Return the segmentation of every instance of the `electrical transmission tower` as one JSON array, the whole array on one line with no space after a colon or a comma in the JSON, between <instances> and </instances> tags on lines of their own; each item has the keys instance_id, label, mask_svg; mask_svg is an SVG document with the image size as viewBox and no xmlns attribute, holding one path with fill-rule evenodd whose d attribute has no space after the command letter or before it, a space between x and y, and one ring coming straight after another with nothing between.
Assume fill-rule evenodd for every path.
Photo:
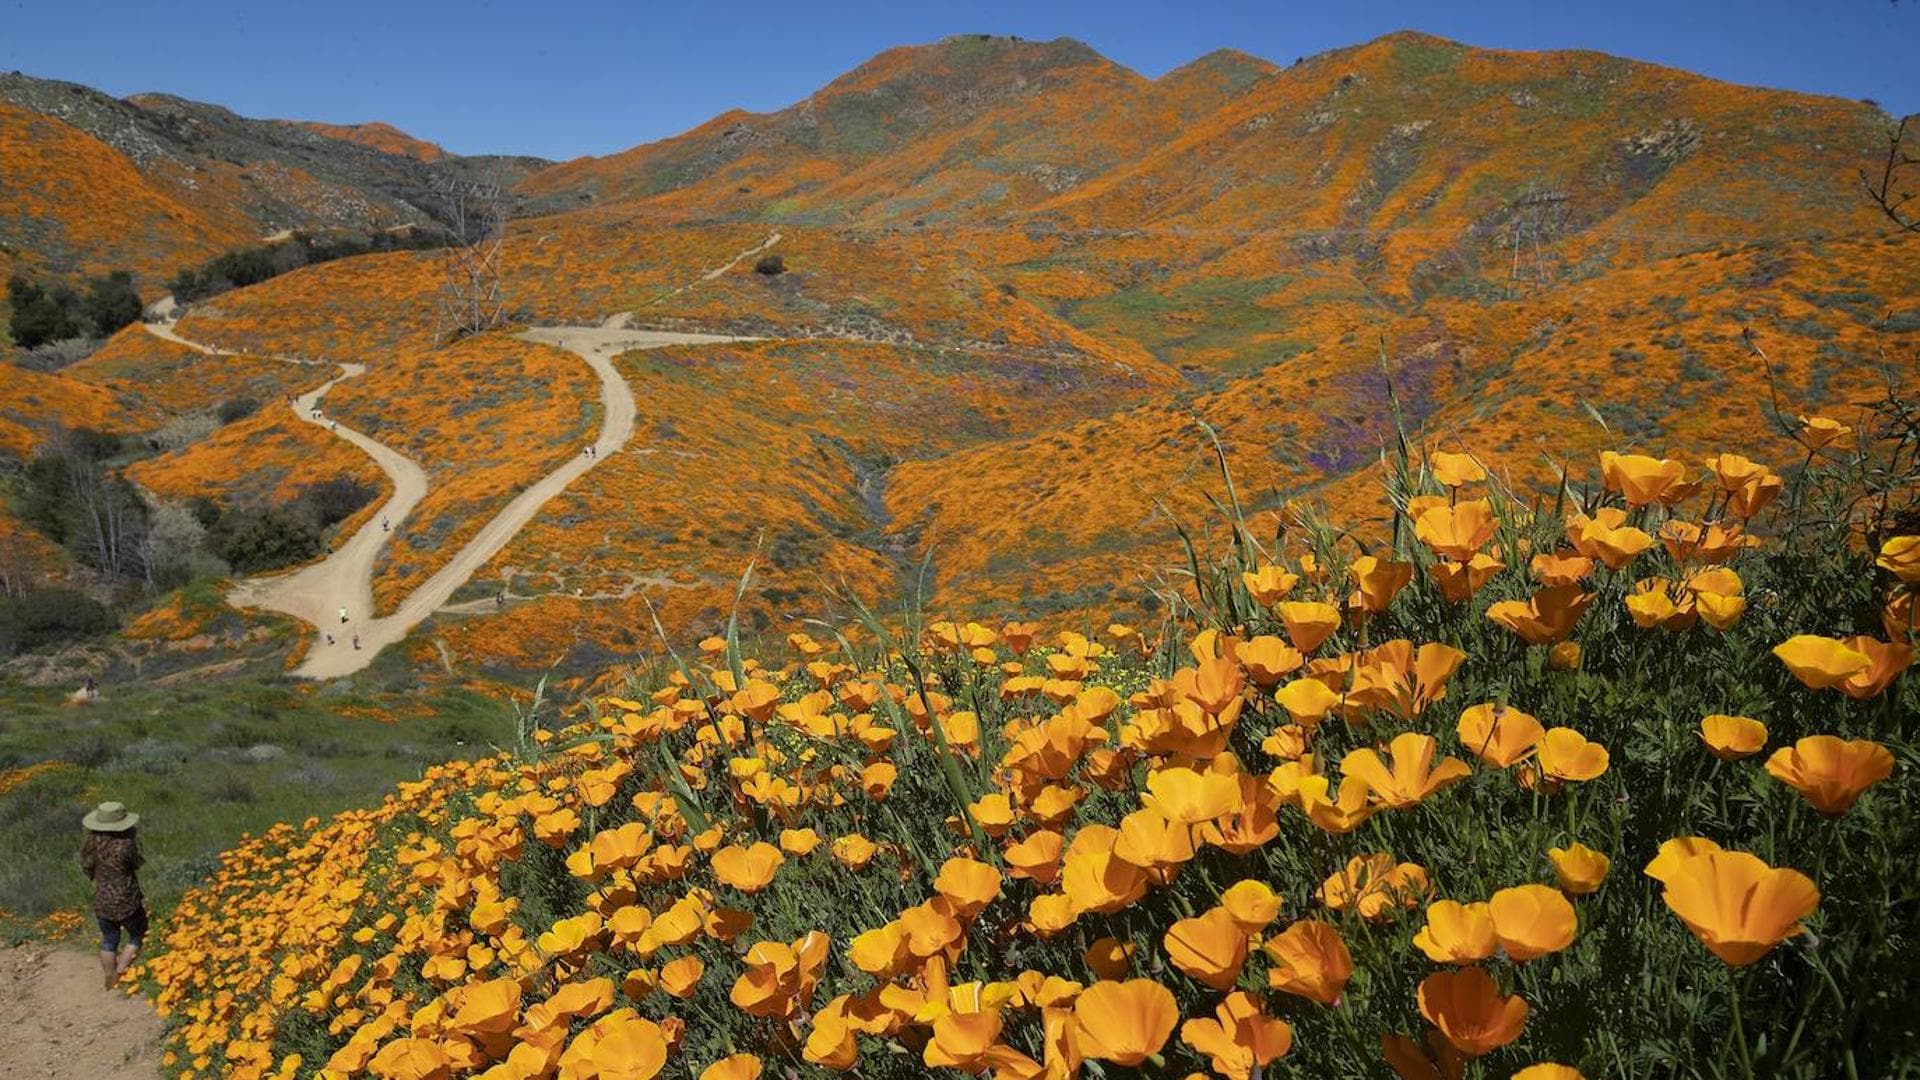
<instances>
[{"instance_id":1,"label":"electrical transmission tower","mask_svg":"<svg viewBox=\"0 0 1920 1080\"><path fill-rule=\"evenodd\" d=\"M1509 227L1511 234L1512 260L1510 271L1509 296L1517 295L1523 282L1545 283L1552 276L1544 248L1563 233L1569 216L1569 194L1564 191L1540 191L1531 188L1510 206ZM1531 256L1526 265L1522 264L1522 248L1530 248Z\"/></svg>"},{"instance_id":2,"label":"electrical transmission tower","mask_svg":"<svg viewBox=\"0 0 1920 1080\"><path fill-rule=\"evenodd\" d=\"M433 180L433 190L442 200L453 239L442 255L443 280L439 332L444 341L492 330L505 322L505 302L501 286L501 254L505 230L505 202L499 183L442 177Z\"/></svg>"}]
</instances>

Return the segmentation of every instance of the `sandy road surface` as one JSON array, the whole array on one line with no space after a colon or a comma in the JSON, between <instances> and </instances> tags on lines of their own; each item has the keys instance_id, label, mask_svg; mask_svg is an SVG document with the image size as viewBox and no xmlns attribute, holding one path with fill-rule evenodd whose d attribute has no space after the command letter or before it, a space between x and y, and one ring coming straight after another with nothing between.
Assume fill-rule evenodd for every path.
<instances>
[{"instance_id":1,"label":"sandy road surface","mask_svg":"<svg viewBox=\"0 0 1920 1080\"><path fill-rule=\"evenodd\" d=\"M292 615L314 627L314 642L295 674L310 678L337 678L366 668L384 647L396 643L438 609L525 526L547 501L628 441L632 433L636 405L630 389L612 364L612 357L629 350L753 340L727 336L621 329L604 326L560 326L530 329L519 336L572 351L592 368L600 382L603 420L593 456L577 455L521 492L478 531L444 566L384 616L373 617L371 582L381 549L430 489L430 478L415 461L363 434L311 413L333 384L365 372L362 364L341 364L341 375L298 398L292 406L301 421L322 425L367 453L393 481L394 493L353 536L324 559L290 573L251 579L234 587L227 599L236 606L264 608ZM232 355L180 337L170 324L146 324L150 333L204 352ZM308 364L317 362L284 357L266 357L285 362ZM338 614L343 607L349 614L344 624Z\"/></svg>"},{"instance_id":2,"label":"sandy road surface","mask_svg":"<svg viewBox=\"0 0 1920 1080\"><path fill-rule=\"evenodd\" d=\"M0 1076L8 1080L50 1077L95 1080L149 1080L159 1075L161 1021L145 999L103 989L96 954L81 948L33 943L11 948L0 947L0 1050Z\"/></svg>"}]
</instances>

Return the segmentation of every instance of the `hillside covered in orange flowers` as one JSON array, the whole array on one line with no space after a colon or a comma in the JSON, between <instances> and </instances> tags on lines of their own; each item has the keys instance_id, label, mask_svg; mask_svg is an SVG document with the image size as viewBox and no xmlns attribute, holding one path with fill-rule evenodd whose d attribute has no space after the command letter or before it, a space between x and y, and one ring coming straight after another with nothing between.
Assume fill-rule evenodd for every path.
<instances>
[{"instance_id":1,"label":"hillside covered in orange flowers","mask_svg":"<svg viewBox=\"0 0 1920 1080\"><path fill-rule=\"evenodd\" d=\"M740 602L751 625L820 614L842 593L889 605L913 588L956 610L1091 619L1146 603L1184 561L1176 528L1208 517L1225 456L1249 513L1324 502L1357 527L1392 518L1377 496L1377 463L1402 429L1432 448L1470 447L1517 491L1544 492L1603 445L1700 456L1735 438L1789 468L1793 451L1777 416L1846 410L1918 366L1920 239L1898 236L1859 193L1856 174L1883 153L1888 118L1872 105L1729 84L1596 52L1503 53L1409 32L1281 65L1227 49L1150 80L1079 44L970 35L885 52L778 113L731 112L661 143L541 168L519 162L502 283L515 325L625 323L767 340L629 354L617 364L639 407L627 449L559 496L490 560L461 599L499 594L498 609L464 604L421 627L409 655L523 672L559 661L579 670L653 649L652 611L677 632L719 629L749 559L757 570ZM402 250L315 265L193 305L177 324L186 338L243 355L194 358L133 329L83 365L0 389L0 429L12 454L30 454L51 423L112 423L143 432L237 394L277 398L318 384L266 354L368 365L329 402L344 422L413 456L434 485L376 566L374 601L388 610L519 492L590 442L601 414L594 380L575 356L498 334L447 346L435 337L440 255ZM165 162L140 161L52 115L0 109L34 159L0 174L41 179L85 160L89 185L47 184L46 237L10 240L14 260L101 268L130 258L129 237L169 235L144 267L228 246L264 221L210 171L194 194L165 184ZM200 443L141 460L132 473L161 496L266 500L315 472L373 478L352 450L271 409ZM364 207L371 215L432 167L472 168L392 129L243 120L228 125L278 124L379 159ZM211 108L150 95L117 104L151 119Z\"/></svg>"}]
</instances>

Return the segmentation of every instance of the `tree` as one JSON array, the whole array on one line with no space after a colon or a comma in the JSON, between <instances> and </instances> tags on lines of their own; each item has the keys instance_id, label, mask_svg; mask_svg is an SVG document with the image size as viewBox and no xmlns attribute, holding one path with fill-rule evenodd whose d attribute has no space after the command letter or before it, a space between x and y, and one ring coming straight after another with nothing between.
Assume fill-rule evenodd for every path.
<instances>
[{"instance_id":1,"label":"tree","mask_svg":"<svg viewBox=\"0 0 1920 1080\"><path fill-rule=\"evenodd\" d=\"M1886 158L1877 177L1864 169L1860 170L1860 178L1867 195L1897 227L1905 231L1920 233L1920 192L1911 189L1907 186L1920 179L1920 155L1905 145L1913 117L1906 117L1889 131Z\"/></svg>"},{"instance_id":2,"label":"tree","mask_svg":"<svg viewBox=\"0 0 1920 1080\"><path fill-rule=\"evenodd\" d=\"M148 527L138 549L143 574L148 588L156 592L173 588L202 576L216 576L225 570L205 549L207 530L187 504L179 502L162 503L150 513Z\"/></svg>"},{"instance_id":3,"label":"tree","mask_svg":"<svg viewBox=\"0 0 1920 1080\"><path fill-rule=\"evenodd\" d=\"M70 287L58 286L51 290L22 275L15 275L8 283L8 295L11 312L9 323L10 335L18 346L29 349L51 342L80 336L83 329L73 313L78 301Z\"/></svg>"},{"instance_id":4,"label":"tree","mask_svg":"<svg viewBox=\"0 0 1920 1080\"><path fill-rule=\"evenodd\" d=\"M60 588L32 589L20 595L0 599L0 657L10 656L22 651L84 638L111 631L115 621L107 609L87 595L76 590Z\"/></svg>"},{"instance_id":5,"label":"tree","mask_svg":"<svg viewBox=\"0 0 1920 1080\"><path fill-rule=\"evenodd\" d=\"M88 284L88 293L82 307L84 317L91 325L95 337L107 337L141 318L144 306L134 286L131 272L124 270L116 270L105 276L92 278Z\"/></svg>"},{"instance_id":6,"label":"tree","mask_svg":"<svg viewBox=\"0 0 1920 1080\"><path fill-rule=\"evenodd\" d=\"M255 573L301 562L319 553L322 545L319 530L303 515L271 507L255 509L239 508L227 510L208 532L211 549L235 570L244 573Z\"/></svg>"}]
</instances>

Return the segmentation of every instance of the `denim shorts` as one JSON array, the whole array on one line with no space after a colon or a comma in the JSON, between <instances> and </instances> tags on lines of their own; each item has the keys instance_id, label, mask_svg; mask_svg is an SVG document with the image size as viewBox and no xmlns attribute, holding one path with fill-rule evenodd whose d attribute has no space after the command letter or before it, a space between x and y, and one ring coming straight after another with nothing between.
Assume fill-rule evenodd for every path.
<instances>
[{"instance_id":1,"label":"denim shorts","mask_svg":"<svg viewBox=\"0 0 1920 1080\"><path fill-rule=\"evenodd\" d=\"M148 915L142 907L126 919L112 920L96 915L96 921L101 932L103 952L117 952L120 946L122 931L126 934L128 943L131 948L138 950L148 929Z\"/></svg>"}]
</instances>

